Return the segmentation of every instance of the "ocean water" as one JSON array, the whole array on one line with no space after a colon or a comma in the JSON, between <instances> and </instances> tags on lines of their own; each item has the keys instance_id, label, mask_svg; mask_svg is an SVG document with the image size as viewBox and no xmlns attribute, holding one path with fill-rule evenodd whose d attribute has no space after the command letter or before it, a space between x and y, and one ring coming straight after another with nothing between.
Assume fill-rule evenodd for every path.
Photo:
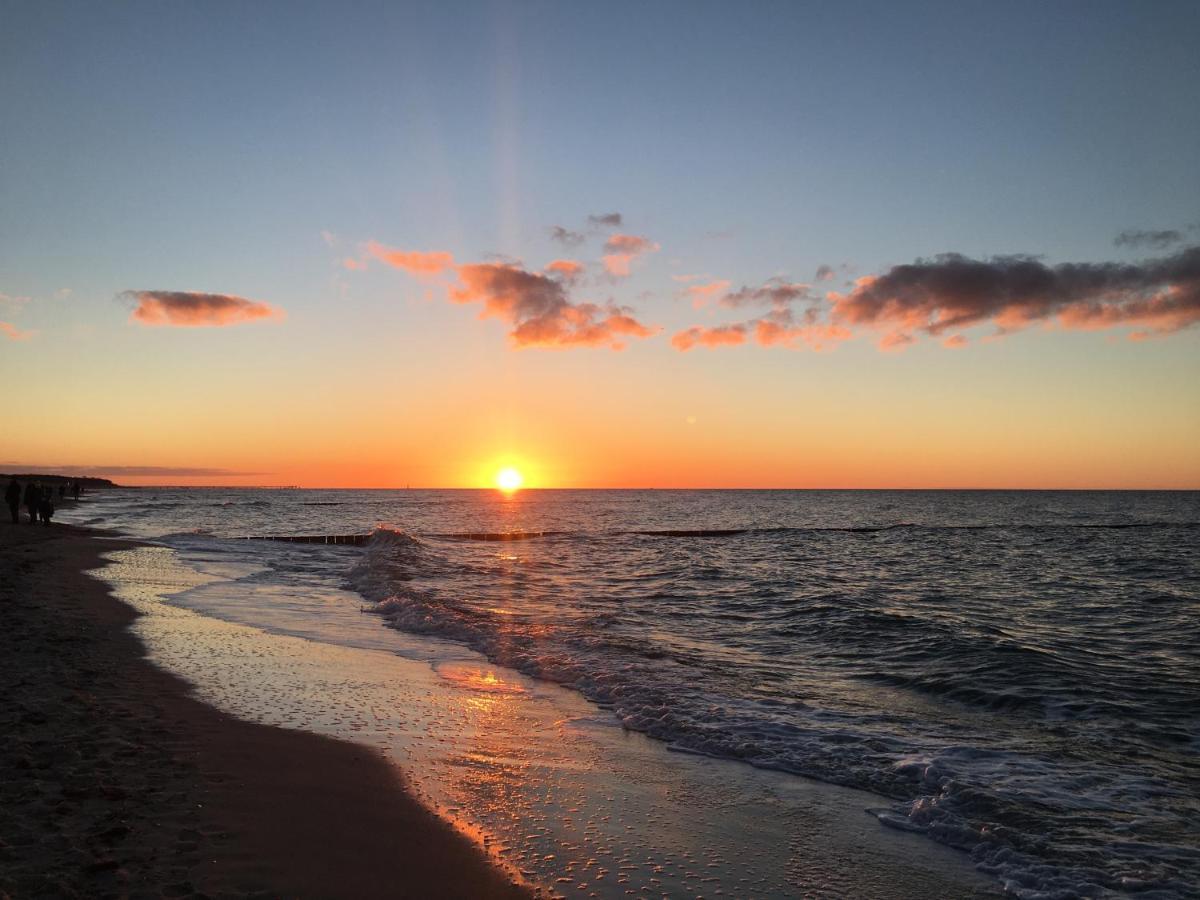
<instances>
[{"instance_id":1,"label":"ocean water","mask_svg":"<svg viewBox=\"0 0 1200 900\"><path fill-rule=\"evenodd\" d=\"M99 493L64 516L162 542L194 567L240 587L253 602L223 604L222 615L333 643L364 641L322 621L320 608L293 598L322 590L356 591L379 625L428 641L432 658L446 642L471 648L501 666L575 690L624 726L679 750L870 791L880 825L910 831L969 853L977 867L1018 897L1200 897L1200 494L1156 492L616 491L362 491L146 489ZM243 539L298 535L371 535L360 547Z\"/></svg>"}]
</instances>

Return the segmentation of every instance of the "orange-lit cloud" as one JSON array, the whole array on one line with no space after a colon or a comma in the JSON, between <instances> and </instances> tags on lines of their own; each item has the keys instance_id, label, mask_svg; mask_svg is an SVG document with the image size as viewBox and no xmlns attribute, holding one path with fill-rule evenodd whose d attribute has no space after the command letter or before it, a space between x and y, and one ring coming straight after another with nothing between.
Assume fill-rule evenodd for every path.
<instances>
[{"instance_id":1,"label":"orange-lit cloud","mask_svg":"<svg viewBox=\"0 0 1200 900\"><path fill-rule=\"evenodd\" d=\"M409 252L392 249L373 241L369 241L366 248L370 255L389 265L417 276L431 276L439 274L454 267L454 256L448 252Z\"/></svg>"},{"instance_id":2,"label":"orange-lit cloud","mask_svg":"<svg viewBox=\"0 0 1200 900\"><path fill-rule=\"evenodd\" d=\"M0 321L0 333L10 340L19 341L26 340L33 336L34 332L26 330L21 330L11 323Z\"/></svg>"},{"instance_id":3,"label":"orange-lit cloud","mask_svg":"<svg viewBox=\"0 0 1200 900\"><path fill-rule=\"evenodd\" d=\"M740 323L735 324L712 327L695 326L675 334L671 339L671 343L677 350L685 352L697 346L711 348L742 345L747 341L747 325Z\"/></svg>"},{"instance_id":4,"label":"orange-lit cloud","mask_svg":"<svg viewBox=\"0 0 1200 900\"><path fill-rule=\"evenodd\" d=\"M656 332L637 321L628 309L610 304L571 303L563 281L528 271L514 264L485 263L458 265L459 284L448 289L449 298L456 303L482 303L481 317L494 317L513 325L510 337L517 347L608 346L615 350L623 349L625 338L647 338Z\"/></svg>"},{"instance_id":5,"label":"orange-lit cloud","mask_svg":"<svg viewBox=\"0 0 1200 900\"><path fill-rule=\"evenodd\" d=\"M605 241L604 248L603 263L608 273L615 277L627 277L630 273L630 268L633 261L646 254L656 252L660 249L660 245L644 237L625 234L614 234Z\"/></svg>"},{"instance_id":6,"label":"orange-lit cloud","mask_svg":"<svg viewBox=\"0 0 1200 900\"><path fill-rule=\"evenodd\" d=\"M775 309L754 322L755 340L760 346L767 347L779 346L794 349L803 345L818 351L829 349L852 337L852 331L837 325L820 321L816 309L808 309L798 316L791 309Z\"/></svg>"},{"instance_id":7,"label":"orange-lit cloud","mask_svg":"<svg viewBox=\"0 0 1200 900\"><path fill-rule=\"evenodd\" d=\"M724 293L719 300L720 305L728 308L767 307L760 316L749 320L712 327L694 327L678 333L672 339L672 344L677 350L686 351L696 347L714 348L741 344L752 338L759 346L796 348L802 345L821 351L853 336L849 330L823 318L823 310L817 307L818 300L811 292L809 285L773 278L758 286L744 286L737 291Z\"/></svg>"},{"instance_id":8,"label":"orange-lit cloud","mask_svg":"<svg viewBox=\"0 0 1200 900\"><path fill-rule=\"evenodd\" d=\"M682 291L683 295L690 299L694 308L699 308L708 304L718 295L728 290L731 284L730 280L715 280L710 282L690 285Z\"/></svg>"},{"instance_id":9,"label":"orange-lit cloud","mask_svg":"<svg viewBox=\"0 0 1200 900\"><path fill-rule=\"evenodd\" d=\"M574 283L583 275L585 268L583 264L569 259L555 259L544 268L546 272L568 283Z\"/></svg>"},{"instance_id":10,"label":"orange-lit cloud","mask_svg":"<svg viewBox=\"0 0 1200 900\"><path fill-rule=\"evenodd\" d=\"M584 265L573 260L558 258L547 265L543 273L529 271L518 262L506 261L466 264L456 264L451 253L394 250L372 241L367 246L370 254L418 278L452 272L457 279L444 284L447 299L458 304L482 304L481 318L496 318L510 325L509 337L516 347L607 346L615 350L623 349L628 339L649 337L658 331L637 320L630 309L610 303L574 302L569 293L584 273Z\"/></svg>"},{"instance_id":11,"label":"orange-lit cloud","mask_svg":"<svg viewBox=\"0 0 1200 900\"><path fill-rule=\"evenodd\" d=\"M233 295L174 291L126 291L121 295L137 302L130 318L144 325L187 327L224 326L264 319L281 320L285 315L283 311L266 303L252 300Z\"/></svg>"}]
</instances>

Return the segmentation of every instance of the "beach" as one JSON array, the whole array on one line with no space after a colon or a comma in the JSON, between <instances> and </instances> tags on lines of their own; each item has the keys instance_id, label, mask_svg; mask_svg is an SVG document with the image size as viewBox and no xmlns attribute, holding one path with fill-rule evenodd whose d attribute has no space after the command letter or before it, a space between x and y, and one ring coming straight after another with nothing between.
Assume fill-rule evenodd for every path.
<instances>
[{"instance_id":1,"label":"beach","mask_svg":"<svg viewBox=\"0 0 1200 900\"><path fill-rule=\"evenodd\" d=\"M270 897L527 896L467 840L406 792L400 771L370 749L321 736L242 722L196 700L189 684L153 665L129 627L136 614L85 572L101 565L99 553L131 546L64 525L34 526L0 527L0 730L0 770L0 894L11 897L72 896Z\"/></svg>"}]
</instances>

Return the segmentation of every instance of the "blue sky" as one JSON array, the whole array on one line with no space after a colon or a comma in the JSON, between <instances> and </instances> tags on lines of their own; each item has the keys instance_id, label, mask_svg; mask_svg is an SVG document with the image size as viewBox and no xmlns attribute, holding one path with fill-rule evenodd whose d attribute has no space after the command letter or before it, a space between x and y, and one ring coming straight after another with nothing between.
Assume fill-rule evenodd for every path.
<instances>
[{"instance_id":1,"label":"blue sky","mask_svg":"<svg viewBox=\"0 0 1200 900\"><path fill-rule=\"evenodd\" d=\"M715 319L678 298L682 274L752 286L774 278L810 283L821 264L837 268L835 286L939 253L1037 255L1049 263L1138 260L1158 251L1112 243L1127 229L1176 229L1182 245L1200 240L1200 196L1200 5L1193 3L677 3L607 4L0 3L0 295L32 299L0 309L0 319L38 334L33 341L0 343L0 372L12 376L19 354L76 353L88 339L144 357L149 379L185 352L130 329L123 290L207 291L256 298L287 310L287 325L247 325L259 338L218 337L196 348L195 367L222 341L246 340L248 356L289 372L329 351L363 377L411 378L433 366L470 367L479 355L533 378L566 377L580 361L506 361L503 333L454 305L428 300L429 287L379 265L354 273L342 266L369 241L407 250L452 252L459 263L504 257L535 269L564 254L598 265L603 232L571 251L550 240L551 225L587 232L587 215L619 210L627 231L658 243L628 279L592 282L593 298L629 306L663 330L655 362L643 348L616 362L584 350L596 371L618 366L635 381L687 366L707 385L729 379L774 395L781 381L817 366L816 378L905 380L916 386L936 379L929 370L847 346L817 362L785 351L678 357L665 344L672 331ZM1025 336L1004 351L1051 385L1064 365L1097 365L1097 379L1148 386L1195 372L1196 334L1191 328L1134 352L1093 335ZM1198 395L1178 386L1161 407L1182 409ZM398 346L413 366L380 361ZM414 333L462 336L445 342L413 340Z\"/></svg>"}]
</instances>

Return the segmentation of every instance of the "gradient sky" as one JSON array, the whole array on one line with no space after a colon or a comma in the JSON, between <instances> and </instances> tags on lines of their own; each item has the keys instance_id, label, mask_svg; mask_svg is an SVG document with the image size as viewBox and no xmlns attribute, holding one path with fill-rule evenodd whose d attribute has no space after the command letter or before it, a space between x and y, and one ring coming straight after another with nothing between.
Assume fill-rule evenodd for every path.
<instances>
[{"instance_id":1,"label":"gradient sky","mask_svg":"<svg viewBox=\"0 0 1200 900\"><path fill-rule=\"evenodd\" d=\"M604 3L0 3L0 368L8 420L0 431L0 469L73 466L132 483L487 486L500 465L516 464L533 486L894 487L1200 487L1200 52L1200 3Z\"/></svg>"}]
</instances>

